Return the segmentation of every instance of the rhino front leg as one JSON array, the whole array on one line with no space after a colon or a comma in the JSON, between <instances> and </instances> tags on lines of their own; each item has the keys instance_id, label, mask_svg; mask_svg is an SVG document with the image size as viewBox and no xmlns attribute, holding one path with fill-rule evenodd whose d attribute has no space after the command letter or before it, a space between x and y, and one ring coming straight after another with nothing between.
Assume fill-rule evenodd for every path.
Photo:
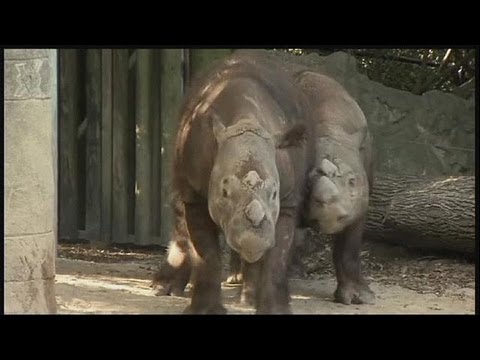
<instances>
[{"instance_id":1,"label":"rhino front leg","mask_svg":"<svg viewBox=\"0 0 480 360\"><path fill-rule=\"evenodd\" d=\"M335 301L345 304L375 304L375 295L361 275L360 253L365 219L364 217L357 222L348 227L342 232L334 236L334 240L333 259L336 271L337 283L337 288L334 295Z\"/></svg>"},{"instance_id":2,"label":"rhino front leg","mask_svg":"<svg viewBox=\"0 0 480 360\"><path fill-rule=\"evenodd\" d=\"M241 264L241 270L240 274L243 280L243 285L241 295L241 303L246 305L253 306L255 305L255 297L256 289L261 270L260 262L255 264L249 264L243 261ZM295 228L293 240L293 243L290 243L290 250L286 253L291 253L287 259L287 267L286 274L283 275L284 279L283 282L278 281L278 285L274 286L276 289L277 297L283 298L283 303L288 305L290 299L287 286L288 282L288 274L292 265L292 257L295 251L295 247L299 247L303 243L305 235L305 229ZM281 262L285 260L280 257L282 256L270 255L274 257L272 265L274 273L276 271L275 266L281 266L277 264L275 264L275 258ZM289 309L285 309L286 313L290 311ZM291 226L286 223L285 227ZM283 225L277 228L279 229L285 225Z\"/></svg>"},{"instance_id":3,"label":"rhino front leg","mask_svg":"<svg viewBox=\"0 0 480 360\"><path fill-rule=\"evenodd\" d=\"M259 285L260 277L261 272L263 267L263 261L261 260L255 263L250 264L242 260L242 267L241 265L243 284L241 294L241 303L248 306L256 306L256 295L258 291L257 289Z\"/></svg>"},{"instance_id":4,"label":"rhino front leg","mask_svg":"<svg viewBox=\"0 0 480 360\"><path fill-rule=\"evenodd\" d=\"M185 216L187 225L191 240L196 252L196 255L192 262L194 271L191 303L184 312L186 313L201 314L223 314L227 312L223 306L221 300L221 253L217 234L218 232L217 227L210 217L206 204L185 204Z\"/></svg>"},{"instance_id":5,"label":"rhino front leg","mask_svg":"<svg viewBox=\"0 0 480 360\"><path fill-rule=\"evenodd\" d=\"M268 313L287 314L291 313L287 274L287 269L296 226L296 213L294 208L282 208L275 229L275 245L266 255L262 262L262 269L259 275L260 281L257 281L256 291L257 313Z\"/></svg>"},{"instance_id":6,"label":"rhino front leg","mask_svg":"<svg viewBox=\"0 0 480 360\"><path fill-rule=\"evenodd\" d=\"M230 274L227 279L226 282L228 284L242 284L243 280L242 269L242 261L240 255L236 252L232 250L230 250Z\"/></svg>"}]
</instances>

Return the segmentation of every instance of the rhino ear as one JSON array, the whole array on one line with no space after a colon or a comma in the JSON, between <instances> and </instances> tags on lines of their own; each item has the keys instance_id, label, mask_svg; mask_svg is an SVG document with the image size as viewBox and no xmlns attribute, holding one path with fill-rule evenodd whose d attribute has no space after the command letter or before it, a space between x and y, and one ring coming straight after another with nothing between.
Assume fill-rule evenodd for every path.
<instances>
[{"instance_id":1,"label":"rhino ear","mask_svg":"<svg viewBox=\"0 0 480 360\"><path fill-rule=\"evenodd\" d=\"M286 131L279 133L275 134L275 144L277 148L299 147L303 146L306 142L306 128L304 124L296 124Z\"/></svg>"},{"instance_id":2,"label":"rhino ear","mask_svg":"<svg viewBox=\"0 0 480 360\"><path fill-rule=\"evenodd\" d=\"M218 143L219 142L221 141L222 135L225 130L226 127L225 126L221 121L219 117L215 114L212 114L211 118L212 120L212 127L214 135Z\"/></svg>"}]
</instances>

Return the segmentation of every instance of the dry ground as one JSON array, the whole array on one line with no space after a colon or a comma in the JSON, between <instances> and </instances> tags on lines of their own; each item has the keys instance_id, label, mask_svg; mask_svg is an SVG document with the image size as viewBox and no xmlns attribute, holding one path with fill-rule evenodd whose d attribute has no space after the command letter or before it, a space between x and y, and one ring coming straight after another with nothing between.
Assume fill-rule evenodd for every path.
<instances>
[{"instance_id":1,"label":"dry ground","mask_svg":"<svg viewBox=\"0 0 480 360\"><path fill-rule=\"evenodd\" d=\"M366 243L362 255L364 273L377 297L376 305L345 305L334 303L331 298L336 285L331 260L331 243L324 242L314 248L302 249L299 265L292 271L291 278L292 310L296 314L475 314L475 266L473 262L458 258L430 256L411 252L399 247ZM56 296L59 314L179 314L187 305L190 299L179 297L156 297L149 286L151 277L160 262L164 261L164 251L127 248L96 249L84 244L59 244L56 266ZM239 287L221 286L228 313L253 314L253 309L239 305Z\"/></svg>"}]
</instances>

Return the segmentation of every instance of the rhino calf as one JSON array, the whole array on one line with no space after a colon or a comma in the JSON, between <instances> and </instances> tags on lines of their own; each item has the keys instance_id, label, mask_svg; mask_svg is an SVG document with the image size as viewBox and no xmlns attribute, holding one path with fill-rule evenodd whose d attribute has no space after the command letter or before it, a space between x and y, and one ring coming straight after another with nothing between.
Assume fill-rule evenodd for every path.
<instances>
[{"instance_id":1,"label":"rhino calf","mask_svg":"<svg viewBox=\"0 0 480 360\"><path fill-rule=\"evenodd\" d=\"M365 116L356 102L339 83L324 75L309 71L303 71L297 75L297 82L309 100L309 114L314 125L315 147L315 163L308 176L309 180L308 204L305 211L307 219L323 233L333 234L334 239L333 258L338 285L334 295L336 301L346 304L374 303L375 296L361 275L360 264L360 254L363 231L368 206L369 192L372 186L373 174L372 143Z\"/></svg>"}]
</instances>

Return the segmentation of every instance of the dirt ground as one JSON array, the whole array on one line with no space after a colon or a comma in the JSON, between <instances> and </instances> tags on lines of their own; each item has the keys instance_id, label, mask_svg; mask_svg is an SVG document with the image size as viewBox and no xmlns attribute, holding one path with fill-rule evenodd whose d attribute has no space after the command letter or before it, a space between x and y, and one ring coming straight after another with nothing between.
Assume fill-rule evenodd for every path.
<instances>
[{"instance_id":1,"label":"dirt ground","mask_svg":"<svg viewBox=\"0 0 480 360\"><path fill-rule=\"evenodd\" d=\"M362 253L363 271L377 297L376 305L344 305L333 302L332 296L336 286L331 259L331 243L324 241L301 251L291 272L290 288L292 297L292 309L295 314L475 314L475 263L464 259L420 254L396 246L365 243ZM128 247L104 249L96 249L84 244L59 244L56 265L56 289L57 309L59 314L180 314L189 302L189 297L155 296L150 286L152 274L165 257L161 249L148 250ZM221 285L224 301L229 314L253 314L254 310L239 304L240 287ZM228 261L224 261L226 271Z\"/></svg>"}]
</instances>

